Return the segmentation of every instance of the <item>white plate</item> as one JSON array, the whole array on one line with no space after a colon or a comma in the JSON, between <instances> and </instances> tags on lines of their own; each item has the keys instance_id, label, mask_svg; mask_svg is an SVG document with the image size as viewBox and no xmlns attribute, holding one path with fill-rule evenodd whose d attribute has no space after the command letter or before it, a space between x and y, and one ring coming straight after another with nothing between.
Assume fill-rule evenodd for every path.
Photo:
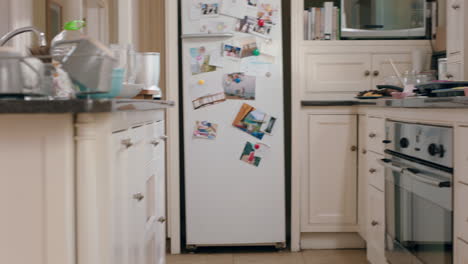
<instances>
[{"instance_id":1,"label":"white plate","mask_svg":"<svg viewBox=\"0 0 468 264\"><path fill-rule=\"evenodd\" d=\"M138 95L144 88L145 87L144 84L132 84L124 83L122 87L121 91L118 97L125 98L132 98Z\"/></svg>"}]
</instances>

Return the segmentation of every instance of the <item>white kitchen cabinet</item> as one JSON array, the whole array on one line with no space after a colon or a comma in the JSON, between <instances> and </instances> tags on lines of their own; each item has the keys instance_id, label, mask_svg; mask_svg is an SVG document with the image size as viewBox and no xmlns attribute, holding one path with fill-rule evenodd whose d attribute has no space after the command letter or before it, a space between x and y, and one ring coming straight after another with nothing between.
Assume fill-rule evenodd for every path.
<instances>
[{"instance_id":1,"label":"white kitchen cabinet","mask_svg":"<svg viewBox=\"0 0 468 264\"><path fill-rule=\"evenodd\" d=\"M455 241L455 253L454 264L464 264L468 263L468 242L463 240L458 239L456 240Z\"/></svg>"},{"instance_id":2,"label":"white kitchen cabinet","mask_svg":"<svg viewBox=\"0 0 468 264\"><path fill-rule=\"evenodd\" d=\"M467 138L468 132L468 126L460 126L455 129L455 174L456 181L462 182L468 185L468 136Z\"/></svg>"},{"instance_id":3,"label":"white kitchen cabinet","mask_svg":"<svg viewBox=\"0 0 468 264\"><path fill-rule=\"evenodd\" d=\"M368 150L372 151L378 154L384 154L385 146L383 143L383 139L384 141L386 136L385 133L385 121L386 120L381 117L377 116L368 116L368 123L367 144Z\"/></svg>"},{"instance_id":4,"label":"white kitchen cabinet","mask_svg":"<svg viewBox=\"0 0 468 264\"><path fill-rule=\"evenodd\" d=\"M0 115L0 207L2 211L0 219L0 263L19 264L29 263L40 264L74 264L75 252L75 245L74 220L75 216L74 205L74 179L73 128L71 115L41 115Z\"/></svg>"},{"instance_id":5,"label":"white kitchen cabinet","mask_svg":"<svg viewBox=\"0 0 468 264\"><path fill-rule=\"evenodd\" d=\"M454 190L455 194L454 195L454 204L455 202L454 211L455 237L460 238L468 242L468 206L467 208L466 203L468 196L468 185L460 183L456 183Z\"/></svg>"},{"instance_id":6,"label":"white kitchen cabinet","mask_svg":"<svg viewBox=\"0 0 468 264\"><path fill-rule=\"evenodd\" d=\"M304 67L300 70L304 71L303 84L304 97L311 94L328 94L333 93L337 94L350 93L355 94L360 91L374 89L376 89L376 85L382 84L386 77L395 75L389 60L391 58L401 73L412 69L412 59L411 52L391 53L383 53L356 52L318 53L311 48L307 48L305 54L301 59L301 63ZM426 57L430 58L430 52Z\"/></svg>"},{"instance_id":7,"label":"white kitchen cabinet","mask_svg":"<svg viewBox=\"0 0 468 264\"><path fill-rule=\"evenodd\" d=\"M306 232L350 232L357 231L357 115L308 115L308 173L303 177L302 202L302 220L301 231Z\"/></svg>"},{"instance_id":8,"label":"white kitchen cabinet","mask_svg":"<svg viewBox=\"0 0 468 264\"><path fill-rule=\"evenodd\" d=\"M368 261L372 264L386 264L385 251L385 203L384 192L377 189L372 186L368 186L368 219L367 242L367 255Z\"/></svg>"},{"instance_id":9,"label":"white kitchen cabinet","mask_svg":"<svg viewBox=\"0 0 468 264\"><path fill-rule=\"evenodd\" d=\"M368 184L381 191L384 191L385 185L385 170L383 166L379 164L379 160L384 158L384 156L373 152L369 152L367 156L367 171L366 169L367 174Z\"/></svg>"},{"instance_id":10,"label":"white kitchen cabinet","mask_svg":"<svg viewBox=\"0 0 468 264\"><path fill-rule=\"evenodd\" d=\"M359 233L364 240L366 240L367 222L367 195L368 177L367 170L368 172L367 157L368 153L367 146L367 117L364 115L359 115L358 126L358 142L359 146L358 163L358 215Z\"/></svg>"},{"instance_id":11,"label":"white kitchen cabinet","mask_svg":"<svg viewBox=\"0 0 468 264\"><path fill-rule=\"evenodd\" d=\"M468 62L468 35L467 31L468 15L467 17L468 4L468 0L447 0L447 50L448 66L446 79L451 80L465 80L468 74L467 72L468 68L466 66Z\"/></svg>"},{"instance_id":12,"label":"white kitchen cabinet","mask_svg":"<svg viewBox=\"0 0 468 264\"><path fill-rule=\"evenodd\" d=\"M355 92L363 90L366 87L370 87L372 78L371 75L371 58L370 54L320 54L308 53L303 57L306 74L305 77L305 86L304 88L307 93L320 93L327 92L331 93L344 92Z\"/></svg>"},{"instance_id":13,"label":"white kitchen cabinet","mask_svg":"<svg viewBox=\"0 0 468 264\"><path fill-rule=\"evenodd\" d=\"M0 263L21 264L27 263L50 264L164 264L166 231L165 182L164 106L155 110L120 112L65 114L33 114L0 115L0 166L2 170L0 181L0 204L5 214L0 220Z\"/></svg>"},{"instance_id":14,"label":"white kitchen cabinet","mask_svg":"<svg viewBox=\"0 0 468 264\"><path fill-rule=\"evenodd\" d=\"M464 64L462 61L456 60L458 61L453 61L451 60L447 65L447 67L446 80L455 81L463 81L464 79L464 74L463 72Z\"/></svg>"},{"instance_id":15,"label":"white kitchen cabinet","mask_svg":"<svg viewBox=\"0 0 468 264\"><path fill-rule=\"evenodd\" d=\"M464 34L463 29L464 31L464 17L466 14L464 13L465 7L465 0L447 0L447 52L448 56L451 56L462 53L463 49L463 43L464 39L463 38Z\"/></svg>"}]
</instances>

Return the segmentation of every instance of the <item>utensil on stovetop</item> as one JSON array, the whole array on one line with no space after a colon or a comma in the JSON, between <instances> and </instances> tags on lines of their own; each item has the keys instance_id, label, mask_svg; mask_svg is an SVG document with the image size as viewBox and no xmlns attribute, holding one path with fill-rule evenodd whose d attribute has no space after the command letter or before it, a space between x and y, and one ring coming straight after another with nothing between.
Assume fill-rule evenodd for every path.
<instances>
[{"instance_id":1,"label":"utensil on stovetop","mask_svg":"<svg viewBox=\"0 0 468 264\"><path fill-rule=\"evenodd\" d=\"M450 89L460 87L467 87L468 85L468 81L435 81L433 82L426 83L424 84L420 84L415 86L416 90L415 90L419 95L423 95L431 97L435 97L438 95L434 93L435 90Z\"/></svg>"}]
</instances>

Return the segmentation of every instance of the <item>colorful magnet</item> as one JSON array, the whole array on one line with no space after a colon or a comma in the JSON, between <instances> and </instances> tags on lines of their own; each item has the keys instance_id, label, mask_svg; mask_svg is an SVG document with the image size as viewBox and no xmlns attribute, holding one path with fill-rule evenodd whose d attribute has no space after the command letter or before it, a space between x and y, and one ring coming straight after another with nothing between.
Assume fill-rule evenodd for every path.
<instances>
[{"instance_id":1,"label":"colorful magnet","mask_svg":"<svg viewBox=\"0 0 468 264\"><path fill-rule=\"evenodd\" d=\"M271 72L267 72L266 75L266 77L270 78L272 76Z\"/></svg>"},{"instance_id":2,"label":"colorful magnet","mask_svg":"<svg viewBox=\"0 0 468 264\"><path fill-rule=\"evenodd\" d=\"M200 85L204 85L205 84L205 80L199 80L198 83Z\"/></svg>"},{"instance_id":3,"label":"colorful magnet","mask_svg":"<svg viewBox=\"0 0 468 264\"><path fill-rule=\"evenodd\" d=\"M237 83L237 84L241 82L242 80L239 78L237 78L233 80Z\"/></svg>"},{"instance_id":4,"label":"colorful magnet","mask_svg":"<svg viewBox=\"0 0 468 264\"><path fill-rule=\"evenodd\" d=\"M255 147L255 149L258 149L256 150L260 149L260 145L258 144L256 144Z\"/></svg>"},{"instance_id":5,"label":"colorful magnet","mask_svg":"<svg viewBox=\"0 0 468 264\"><path fill-rule=\"evenodd\" d=\"M258 20L258 25L261 27L265 26L265 20L261 19Z\"/></svg>"},{"instance_id":6,"label":"colorful magnet","mask_svg":"<svg viewBox=\"0 0 468 264\"><path fill-rule=\"evenodd\" d=\"M252 54L255 56L259 56L260 55L260 51L257 49L255 49Z\"/></svg>"},{"instance_id":7,"label":"colorful magnet","mask_svg":"<svg viewBox=\"0 0 468 264\"><path fill-rule=\"evenodd\" d=\"M202 56L198 56L196 57L197 61L200 61L204 58Z\"/></svg>"}]
</instances>

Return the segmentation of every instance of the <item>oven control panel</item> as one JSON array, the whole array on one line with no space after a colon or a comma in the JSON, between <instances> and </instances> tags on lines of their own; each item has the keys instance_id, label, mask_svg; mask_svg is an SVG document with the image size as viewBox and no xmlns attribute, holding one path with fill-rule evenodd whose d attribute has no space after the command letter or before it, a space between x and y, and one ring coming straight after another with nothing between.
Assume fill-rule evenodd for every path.
<instances>
[{"instance_id":1,"label":"oven control panel","mask_svg":"<svg viewBox=\"0 0 468 264\"><path fill-rule=\"evenodd\" d=\"M420 124L408 123L393 121L387 121L386 128L386 140L382 143L386 144L386 149L418 159L427 161L450 168L453 168L453 128L449 127L436 126Z\"/></svg>"}]
</instances>

